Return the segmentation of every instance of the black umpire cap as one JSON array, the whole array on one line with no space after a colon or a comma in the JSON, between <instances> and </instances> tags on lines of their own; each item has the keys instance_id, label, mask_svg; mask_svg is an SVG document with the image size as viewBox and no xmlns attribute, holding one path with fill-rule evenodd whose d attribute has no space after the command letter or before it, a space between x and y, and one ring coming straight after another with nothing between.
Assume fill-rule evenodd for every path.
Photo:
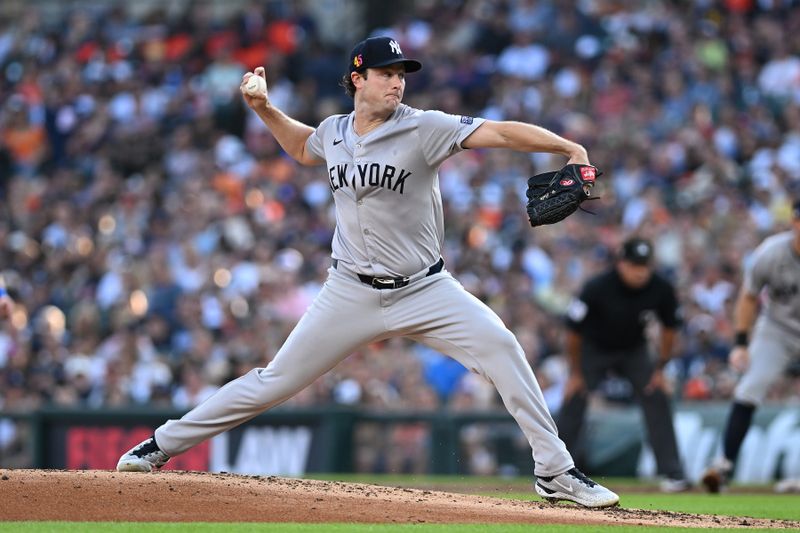
<instances>
[{"instance_id":1,"label":"black umpire cap","mask_svg":"<svg viewBox=\"0 0 800 533\"><path fill-rule=\"evenodd\" d=\"M648 240L637 237L627 239L623 244L620 256L622 259L640 265L649 265L653 256L653 244Z\"/></svg>"},{"instance_id":2,"label":"black umpire cap","mask_svg":"<svg viewBox=\"0 0 800 533\"><path fill-rule=\"evenodd\" d=\"M356 44L350 55L349 72L360 72L368 68L382 67L398 63L404 63L406 73L419 71L422 67L422 63L416 60L405 58L397 41L389 37L381 36L366 39Z\"/></svg>"}]
</instances>

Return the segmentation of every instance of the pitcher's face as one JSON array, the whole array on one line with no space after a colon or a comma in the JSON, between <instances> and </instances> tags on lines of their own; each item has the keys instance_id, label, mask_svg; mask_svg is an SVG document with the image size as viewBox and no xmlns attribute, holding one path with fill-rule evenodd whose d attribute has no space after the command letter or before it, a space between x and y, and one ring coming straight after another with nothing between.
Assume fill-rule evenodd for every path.
<instances>
[{"instance_id":1,"label":"pitcher's face","mask_svg":"<svg viewBox=\"0 0 800 533\"><path fill-rule=\"evenodd\" d=\"M374 108L380 109L385 108L387 112L392 112L398 107L402 100L405 88L405 67L401 64L395 64L384 67L368 68L366 77L361 76L353 77L353 81L356 86L362 102Z\"/></svg>"}]
</instances>

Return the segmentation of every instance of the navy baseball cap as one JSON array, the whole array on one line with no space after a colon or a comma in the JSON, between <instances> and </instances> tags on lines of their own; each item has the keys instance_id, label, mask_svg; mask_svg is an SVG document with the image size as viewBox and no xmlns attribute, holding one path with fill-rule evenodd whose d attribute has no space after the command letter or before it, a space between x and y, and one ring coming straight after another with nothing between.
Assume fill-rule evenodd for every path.
<instances>
[{"instance_id":1,"label":"navy baseball cap","mask_svg":"<svg viewBox=\"0 0 800 533\"><path fill-rule=\"evenodd\" d=\"M630 238L623 243L621 254L621 258L639 265L647 265L651 262L653 255L653 246L651 242L645 239L639 238Z\"/></svg>"},{"instance_id":2,"label":"navy baseball cap","mask_svg":"<svg viewBox=\"0 0 800 533\"><path fill-rule=\"evenodd\" d=\"M360 72L368 68L382 67L398 63L404 63L406 72L414 72L419 71L422 67L422 63L416 60L405 58L397 41L389 37L382 36L369 38L356 44L350 55L349 72Z\"/></svg>"}]
</instances>

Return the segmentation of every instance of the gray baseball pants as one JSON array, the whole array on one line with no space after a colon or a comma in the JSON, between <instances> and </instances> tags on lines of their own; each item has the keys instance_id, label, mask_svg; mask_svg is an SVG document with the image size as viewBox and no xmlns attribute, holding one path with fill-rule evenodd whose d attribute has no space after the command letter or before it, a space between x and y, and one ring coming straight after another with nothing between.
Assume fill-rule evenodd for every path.
<instances>
[{"instance_id":1,"label":"gray baseball pants","mask_svg":"<svg viewBox=\"0 0 800 533\"><path fill-rule=\"evenodd\" d=\"M178 454L205 440L234 427L287 400L365 344L397 336L405 336L452 357L469 369L485 377L496 387L505 406L521 428L533 448L536 476L555 476L575 466L571 456L557 434L557 428L549 412L540 389L521 347L513 335L491 309L467 291L446 271L416 280L403 288L379 290L360 282L354 274L343 269L341 263L338 270L331 268L327 280L319 294L267 367L255 369L223 386L217 393L178 420L170 420L156 430L155 435L159 447L170 456Z\"/></svg>"}]
</instances>

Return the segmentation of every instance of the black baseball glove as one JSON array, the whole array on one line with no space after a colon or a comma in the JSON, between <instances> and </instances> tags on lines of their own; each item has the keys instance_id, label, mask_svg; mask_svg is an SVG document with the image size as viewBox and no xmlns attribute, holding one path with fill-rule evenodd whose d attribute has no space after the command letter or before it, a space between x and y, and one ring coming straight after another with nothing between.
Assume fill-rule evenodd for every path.
<instances>
[{"instance_id":1,"label":"black baseball glove","mask_svg":"<svg viewBox=\"0 0 800 533\"><path fill-rule=\"evenodd\" d=\"M591 190L597 177L601 174L596 167L590 165L576 164L568 164L560 170L538 174L528 179L528 187L526 193L528 200L526 208L531 226L537 226L557 223L573 213L579 208L582 202L590 198Z\"/></svg>"}]
</instances>

